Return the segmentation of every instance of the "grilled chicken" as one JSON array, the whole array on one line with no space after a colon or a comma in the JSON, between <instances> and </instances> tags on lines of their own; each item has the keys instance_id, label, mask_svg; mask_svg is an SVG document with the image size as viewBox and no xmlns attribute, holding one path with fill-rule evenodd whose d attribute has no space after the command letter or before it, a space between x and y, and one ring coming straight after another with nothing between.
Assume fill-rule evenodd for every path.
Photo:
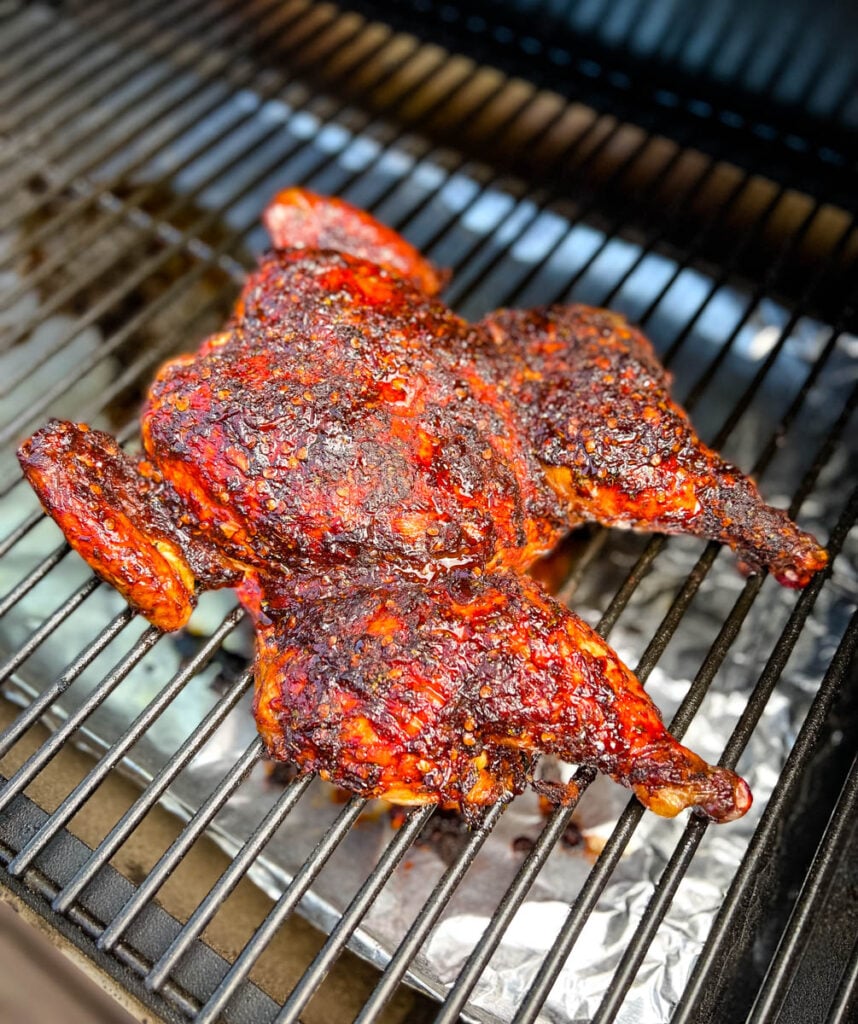
<instances>
[{"instance_id":1,"label":"grilled chicken","mask_svg":"<svg viewBox=\"0 0 858 1024\"><path fill-rule=\"evenodd\" d=\"M727 769L710 766L671 737L639 682L598 635L524 573L582 520L716 538L736 548L747 570L770 569L785 585L802 586L825 564L825 552L781 512L764 505L753 483L703 445L668 392L669 380L645 339L617 315L580 306L498 312L472 326L435 299L445 277L394 233L347 204L294 189L279 194L265 214L275 247L249 279L225 329L159 370L142 417L143 460L130 459L106 433L55 420L25 442L18 453L26 476L73 546L149 620L167 631L184 625L200 589L234 586L257 629L255 715L268 750L355 792L409 804L430 801L458 807L469 815L524 788L539 751L605 771L661 815L693 807L717 822L742 816L752 800L745 782Z\"/></svg>"}]
</instances>

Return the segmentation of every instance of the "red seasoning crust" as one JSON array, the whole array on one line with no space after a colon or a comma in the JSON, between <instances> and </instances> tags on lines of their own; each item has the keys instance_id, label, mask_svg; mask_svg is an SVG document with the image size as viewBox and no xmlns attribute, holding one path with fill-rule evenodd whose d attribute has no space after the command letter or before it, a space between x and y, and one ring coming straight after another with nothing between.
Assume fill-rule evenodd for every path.
<instances>
[{"instance_id":1,"label":"red seasoning crust","mask_svg":"<svg viewBox=\"0 0 858 1024\"><path fill-rule=\"evenodd\" d=\"M701 444L667 391L669 380L645 339L614 314L578 306L493 314L480 325L466 323L435 298L444 277L394 233L346 204L290 188L265 213L276 247L249 278L229 323L198 350L161 367L142 418L145 459L135 465L109 436L77 424L52 422L23 444L19 456L27 477L74 547L143 614L165 630L184 625L199 589L234 585L257 628L255 715L270 753L356 792L407 804L429 801L461 808L468 816L525 786L535 754L545 751L608 773L661 815L693 807L717 822L739 817L751 804L747 785L732 772L708 765L670 736L637 680L599 636L523 573L582 520L718 538L736 548L746 569L769 569L788 586L803 586L825 563L825 552L781 512L764 505L752 482Z\"/></svg>"}]
</instances>

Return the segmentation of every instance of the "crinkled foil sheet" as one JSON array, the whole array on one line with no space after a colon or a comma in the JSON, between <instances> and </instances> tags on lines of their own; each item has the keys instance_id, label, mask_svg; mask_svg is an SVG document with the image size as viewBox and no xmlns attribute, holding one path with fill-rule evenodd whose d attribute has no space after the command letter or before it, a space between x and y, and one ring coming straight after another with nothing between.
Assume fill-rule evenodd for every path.
<instances>
[{"instance_id":1,"label":"crinkled foil sheet","mask_svg":"<svg viewBox=\"0 0 858 1024\"><path fill-rule=\"evenodd\" d=\"M853 536L842 553L739 765L755 792L755 807L744 820L708 830L642 965L618 1019L627 1024L652 1024L668 1020L858 597L858 546ZM629 794L601 778L582 798L569 842L558 845L534 884L472 996L466 1015L480 1021L508 1021L536 972ZM539 1019L552 1022L586 1021L596 1007L686 823L645 815L576 945ZM536 799L528 793L508 807L411 969L411 982L437 995L453 982L545 821ZM717 761L797 598L767 579L685 740L709 760ZM720 553L646 686L668 719L679 704L743 585L730 554ZM97 755L116 740L232 605L230 596L205 595L186 635L164 637L75 737ZM426 836L406 857L353 938L353 949L383 967L462 840L452 828L449 835ZM227 639L224 653L187 685L121 764L124 772L143 784L158 772L239 671L252 643L244 624ZM768 500L786 505L856 377L856 340L845 336L761 482ZM828 336L824 324L801 320L726 447L726 455L747 469L752 464ZM380 804L359 821L301 903L300 911L321 928L329 931L392 837L390 813ZM610 641L628 664L634 667L700 553L702 542L672 538L611 632ZM768 301L758 304L693 416L703 436L713 436L736 397L755 374L787 316L783 309ZM331 789L316 781L252 868L252 878L276 898L341 808ZM55 679L79 650L124 606L117 594L103 585L32 656L6 693L24 704ZM184 819L190 816L256 735L247 696L165 796L164 803ZM594 625L646 542L646 538L614 531L572 598L572 606ZM16 649L71 590L89 575L85 566L72 554L0 623L0 654ZM211 834L228 853L236 851L283 789L260 764L215 820ZM722 289L714 303L716 315L701 318L675 366L679 399L725 337L747 301L740 293ZM855 476L855 441L846 436L801 512L801 522L826 538ZM50 725L74 711L146 625L135 620L54 705ZM0 566L3 593L60 540L52 523L40 523ZM648 327L657 344L686 319L707 279L688 271L687 289L672 291ZM33 509L32 497L17 487L0 512L12 525ZM647 295L630 286L616 303L633 317ZM670 262L660 257L650 268L648 288L657 289ZM577 299L596 299L605 282L586 278ZM624 262L635 248L623 242L615 257ZM100 340L84 333L76 344L84 350ZM73 414L77 393L58 414ZM97 394L99 380L84 385Z\"/></svg>"}]
</instances>

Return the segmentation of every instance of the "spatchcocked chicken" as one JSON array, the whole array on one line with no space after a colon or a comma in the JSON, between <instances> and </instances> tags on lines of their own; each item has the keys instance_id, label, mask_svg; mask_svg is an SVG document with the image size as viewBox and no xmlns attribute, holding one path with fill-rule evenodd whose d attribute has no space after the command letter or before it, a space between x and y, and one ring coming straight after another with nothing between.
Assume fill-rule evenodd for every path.
<instances>
[{"instance_id":1,"label":"spatchcocked chicken","mask_svg":"<svg viewBox=\"0 0 858 1024\"><path fill-rule=\"evenodd\" d=\"M160 369L142 416L143 460L128 458L111 437L80 424L52 421L23 444L18 455L28 480L76 550L156 626L173 631L187 622L198 590L234 586L257 631L255 715L269 752L355 792L408 804L430 801L459 807L468 815L523 788L540 751L608 773L661 815L693 807L717 822L737 818L751 805L749 787L731 771L709 765L673 739L638 681L596 633L525 574L572 527L585 521L714 538L734 547L747 571L768 570L787 586L801 587L827 562L824 550L780 511L763 503L754 484L697 439L683 411L668 397L669 378L642 335L612 312L577 306L495 312L478 324L466 323L436 298L445 278L396 234L343 202L291 188L277 196L264 215L275 246L249 278L226 329Z\"/></svg>"}]
</instances>

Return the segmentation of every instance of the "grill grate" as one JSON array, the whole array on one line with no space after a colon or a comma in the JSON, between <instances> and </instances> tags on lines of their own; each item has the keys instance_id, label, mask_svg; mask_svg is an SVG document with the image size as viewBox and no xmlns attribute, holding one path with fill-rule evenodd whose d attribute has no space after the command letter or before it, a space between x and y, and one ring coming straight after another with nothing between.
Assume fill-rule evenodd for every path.
<instances>
[{"instance_id":1,"label":"grill grate","mask_svg":"<svg viewBox=\"0 0 858 1024\"><path fill-rule=\"evenodd\" d=\"M88 846L72 834L81 814L187 688L214 665L230 662L230 638L241 633L243 612L227 609L175 671L159 675L138 715L105 750L92 722L167 640L113 604L98 581L78 571L22 485L10 456L15 441L53 412L109 423L125 443L136 435L135 404L158 362L218 324L264 239L257 224L262 204L287 181L341 194L374 212L455 272L450 302L469 316L489 307L575 299L624 308L651 333L686 391L679 396L720 447L750 432L756 476L777 463L782 440L807 427L808 402L826 388L855 320L853 301L858 232L848 214L726 165L716 148L708 156L559 99L329 5L265 0L148 0L116 10L112 4L5 5L0 90L0 294L2 571L0 681L21 700L20 679L45 672L48 650L62 636L66 659L0 735L6 780L0 795L0 851L4 884L158 1015L168 1020L289 1021L314 1020L312 1000L349 945L370 956L359 928L433 816L430 808L409 811L301 974L274 1000L251 980L265 951L357 827L366 803L354 797L337 812L243 946L222 957L204 941L221 908L308 795L310 780L293 780L275 797L221 876L179 922L155 902L263 757L259 739L249 744L136 883L111 866L150 814L225 724L252 684L243 663L229 673L217 699L125 811ZM833 657L679 1004L674 1020L717 1020L723 990L749 1010L760 981L755 1020L775 1020L776 995L794 964L854 800L854 773L820 803L835 813L804 891L765 981L758 966L744 995L735 989L752 953L736 926L750 913L757 872L773 848L850 673L858 622L847 614L829 643ZM471 998L521 906L571 822L575 806L550 814L442 1003L409 1002L408 1020L488 1019ZM450 859L358 1013L362 1024L384 1018L403 978L422 985L419 953L505 813L495 807ZM515 1009L515 1021L535 1021L638 829L643 809L627 804ZM737 765L798 644L813 634L818 597L839 585L850 614L856 597L833 566L793 601L723 751L722 764ZM708 829L693 817L678 838L592 1019L615 1020ZM772 600L763 578L752 578L737 590L670 725L678 736L690 727L742 631ZM824 423L790 487L791 515L818 499L819 480L847 470L844 442L853 428L858 387L842 387L812 413ZM649 680L708 581L720 549L712 543L696 556L643 647L635 672ZM642 587L677 544L658 537L627 541L631 563L597 621L604 636L640 605ZM752 331L762 305L783 301L748 384L725 404L712 387ZM70 742L87 744L100 759L51 804L40 802L38 785ZM613 543L602 529L584 535L560 594L567 600L593 590L596 556ZM821 318L800 386L775 403L779 367L811 317ZM823 515L832 557L849 543L858 509L858 490ZM847 1020L856 985L849 973L832 979L830 1019ZM76 632L77 616L100 600L112 612L95 632ZM767 429L756 437L747 417L762 403L775 402ZM57 701L80 688L90 672L95 680L72 710L57 714ZM33 750L26 743L43 720L54 728ZM499 156L491 165L473 155L476 149ZM533 177L514 176L526 157ZM581 770L582 793L593 776Z\"/></svg>"}]
</instances>

